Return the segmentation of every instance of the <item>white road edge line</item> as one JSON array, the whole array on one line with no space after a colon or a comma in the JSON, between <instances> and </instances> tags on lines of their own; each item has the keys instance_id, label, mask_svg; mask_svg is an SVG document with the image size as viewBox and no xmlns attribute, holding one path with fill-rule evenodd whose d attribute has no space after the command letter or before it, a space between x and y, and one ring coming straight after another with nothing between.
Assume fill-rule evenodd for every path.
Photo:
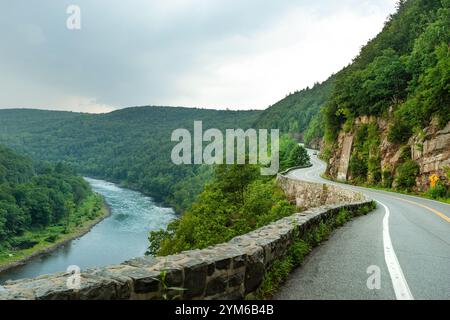
<instances>
[{"instance_id":1,"label":"white road edge line","mask_svg":"<svg viewBox=\"0 0 450 320\"><path fill-rule=\"evenodd\" d=\"M389 229L389 223L390 211L388 207L384 204L378 201L376 201L384 207L386 213L383 219L383 242L385 259L391 279L395 294L397 300L414 300L413 296L408 285L405 277L400 265L392 244Z\"/></svg>"}]
</instances>

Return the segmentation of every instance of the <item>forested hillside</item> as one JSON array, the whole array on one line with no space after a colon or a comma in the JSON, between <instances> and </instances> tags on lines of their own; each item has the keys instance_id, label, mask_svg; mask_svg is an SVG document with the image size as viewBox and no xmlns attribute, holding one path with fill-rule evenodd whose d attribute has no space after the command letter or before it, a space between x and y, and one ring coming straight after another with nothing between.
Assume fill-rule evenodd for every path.
<instances>
[{"instance_id":1,"label":"forested hillside","mask_svg":"<svg viewBox=\"0 0 450 320\"><path fill-rule=\"evenodd\" d=\"M348 173L349 179L356 182L367 182L371 184L410 190L418 185L422 190L427 188L429 176L435 174L445 179L445 165L449 165L450 138L443 128L450 122L450 0L409 0L399 2L397 12L389 18L382 32L365 46L354 62L337 75L332 95L324 110L327 148L324 154L330 157L329 174L334 177L347 174L346 172L338 172L339 167L345 167L340 153L346 148L344 136L353 141Z\"/></svg>"},{"instance_id":2,"label":"forested hillside","mask_svg":"<svg viewBox=\"0 0 450 320\"><path fill-rule=\"evenodd\" d=\"M86 220L93 219L99 214L103 201L92 192L87 182L74 174L73 170L63 164L51 165L47 163L33 163L29 158L19 155L0 145L0 262L4 259L7 252L33 248L39 241L34 234L46 230L44 242L53 243L64 233L66 233Z\"/></svg>"},{"instance_id":3,"label":"forested hillside","mask_svg":"<svg viewBox=\"0 0 450 320\"><path fill-rule=\"evenodd\" d=\"M312 142L317 145L323 135L322 116L320 112L324 105L329 99L334 82L335 77L333 76L324 82L316 85L312 88L308 88L288 95L287 97L265 110L256 121L255 126L262 128L276 128L281 130L285 133L293 133L308 144Z\"/></svg>"},{"instance_id":4,"label":"forested hillside","mask_svg":"<svg viewBox=\"0 0 450 320\"><path fill-rule=\"evenodd\" d=\"M405 142L411 136L415 129L427 126L432 116L436 116L443 127L450 119L450 64L449 53L450 31L450 0L410 0L399 2L398 12L392 15L381 33L364 47L354 63L338 74L332 96L326 109L328 138L335 137L339 129L346 123L351 126L354 119L359 116L370 115L386 118L390 113L395 117L390 134L392 142Z\"/></svg>"},{"instance_id":5,"label":"forested hillside","mask_svg":"<svg viewBox=\"0 0 450 320\"><path fill-rule=\"evenodd\" d=\"M355 119L362 116L393 117L390 129L390 141L403 144L415 131L429 125L432 116L436 116L441 127L450 121L449 75L450 69L449 48L450 36L449 31L450 17L449 10L450 2L446 0L403 0L398 2L398 11L389 18L382 32L365 46L350 65L323 83L289 95L284 99L264 111L255 124L261 127L275 127L293 134L303 134L306 143L323 136L326 125L327 141L335 140L340 129L350 129Z\"/></svg>"},{"instance_id":6,"label":"forested hillside","mask_svg":"<svg viewBox=\"0 0 450 320\"><path fill-rule=\"evenodd\" d=\"M329 162L328 174L333 177L358 182L410 190L416 186L422 191L427 190L428 178L435 174L445 180L446 165L450 167L450 139L446 128L450 122L450 0L400 0L398 4L397 12L388 18L381 33L367 43L351 64L323 83L288 96L264 112L256 122L258 126L278 127L287 133L298 136L312 147L318 147L323 136L325 141L323 155ZM347 159L343 155L350 146L350 163L341 163ZM338 172L341 167L349 169Z\"/></svg>"},{"instance_id":7,"label":"forested hillside","mask_svg":"<svg viewBox=\"0 0 450 320\"><path fill-rule=\"evenodd\" d=\"M204 130L211 128L225 129L232 128L250 128L260 112L254 111L222 111L184 108L140 107L125 109L106 114L95 115L50 111L24 110L0 110L0 142L40 160L57 161L65 161L85 175L114 181L139 190L174 207L179 212L188 207L198 193L202 191L205 181L211 177L211 168L203 166L177 166L171 163L171 150L176 143L170 142L172 131L179 128L186 128L192 132L195 119L203 121Z\"/></svg>"}]
</instances>

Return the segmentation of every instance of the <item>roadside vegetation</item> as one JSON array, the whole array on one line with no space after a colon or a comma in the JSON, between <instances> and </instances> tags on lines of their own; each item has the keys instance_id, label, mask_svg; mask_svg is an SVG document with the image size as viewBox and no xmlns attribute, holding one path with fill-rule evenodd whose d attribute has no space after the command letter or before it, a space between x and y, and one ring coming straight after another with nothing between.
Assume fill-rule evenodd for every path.
<instances>
[{"instance_id":1,"label":"roadside vegetation","mask_svg":"<svg viewBox=\"0 0 450 320\"><path fill-rule=\"evenodd\" d=\"M260 167L253 165L219 165L214 168L213 180L208 184L193 204L181 217L170 224L167 229L151 233L148 254L164 256L192 249L201 249L209 246L228 241L239 235L244 234L277 220L295 213L297 209L287 200L283 191L277 186L274 178L260 175ZM286 166L302 166L309 164L309 158L304 148L287 136L282 136L280 146L280 161Z\"/></svg>"},{"instance_id":2,"label":"roadside vegetation","mask_svg":"<svg viewBox=\"0 0 450 320\"><path fill-rule=\"evenodd\" d=\"M398 193L425 198L438 201L445 203L450 203L450 184L445 181L441 180L437 182L435 187L430 187L427 191L423 192L419 192L412 187L416 185L415 184L409 188L389 187L385 186L383 183L374 185L375 184L363 183L357 183L353 181L338 181L339 183L343 183L352 185L356 185L377 190L379 190ZM337 181L337 180L329 176L330 175L323 174L322 177L333 181ZM411 175L408 174L405 179L406 181L410 181L413 179L410 179ZM390 179L394 180L396 178L390 176L389 180ZM449 182L450 180L450 176L446 175ZM413 170L417 166L412 165Z\"/></svg>"},{"instance_id":3,"label":"roadside vegetation","mask_svg":"<svg viewBox=\"0 0 450 320\"><path fill-rule=\"evenodd\" d=\"M290 246L285 257L275 262L265 276L262 284L255 294L251 294L245 298L250 299L270 300L276 292L288 278L288 277L293 270L301 265L306 257L314 248L327 241L332 232L354 218L367 214L376 208L375 201L369 205L363 206L353 212L346 209L341 209L338 214L327 220L322 221L303 234L298 233L295 237L298 239Z\"/></svg>"}]
</instances>

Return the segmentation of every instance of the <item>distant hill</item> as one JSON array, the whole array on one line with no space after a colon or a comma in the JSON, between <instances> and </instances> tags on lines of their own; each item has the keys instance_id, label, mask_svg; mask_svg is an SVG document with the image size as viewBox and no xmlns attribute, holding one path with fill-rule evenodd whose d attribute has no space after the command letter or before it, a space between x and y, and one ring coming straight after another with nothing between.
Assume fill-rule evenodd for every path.
<instances>
[{"instance_id":1,"label":"distant hill","mask_svg":"<svg viewBox=\"0 0 450 320\"><path fill-rule=\"evenodd\" d=\"M179 128L193 129L193 121L198 120L203 121L204 129L211 128L225 129L230 128L250 128L259 115L260 111L223 111L187 108L163 107L135 107L120 110L105 114L86 114L66 112L21 109L9 110L0 110L0 142L37 159L51 161L66 161L82 173L89 176L115 181L137 189L152 196L157 200L174 206L179 211L185 208L202 189L209 175L209 169L201 166L176 166L171 163L171 150L175 144L170 141L172 131Z\"/></svg>"}]
</instances>

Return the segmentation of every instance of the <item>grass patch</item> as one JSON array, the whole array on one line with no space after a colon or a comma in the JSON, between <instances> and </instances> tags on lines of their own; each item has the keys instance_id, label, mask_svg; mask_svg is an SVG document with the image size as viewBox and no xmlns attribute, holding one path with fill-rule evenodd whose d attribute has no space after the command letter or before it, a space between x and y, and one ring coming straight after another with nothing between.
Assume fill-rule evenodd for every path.
<instances>
[{"instance_id":1,"label":"grass patch","mask_svg":"<svg viewBox=\"0 0 450 320\"><path fill-rule=\"evenodd\" d=\"M67 225L64 223L38 230L29 231L19 237L14 238L13 241L17 244L13 249L0 247L0 268L7 265L23 260L39 252L43 252L49 249L59 245L66 241L77 237L89 230L91 226L97 223L109 214L109 211L103 203L103 198L98 195L92 195L86 199L77 211L71 216ZM23 249L18 249L18 247L23 247Z\"/></svg>"},{"instance_id":2,"label":"grass patch","mask_svg":"<svg viewBox=\"0 0 450 320\"><path fill-rule=\"evenodd\" d=\"M343 181L335 179L325 174L321 174L320 176L325 179L331 181L336 182L347 185L358 186L370 189L389 192L397 193L411 196L415 196L421 198L438 201L439 202L450 204L450 198L446 197L437 197L432 193L428 192L424 193L420 193L412 191L391 188L385 187L378 185L370 185L366 183L352 183L348 181Z\"/></svg>"},{"instance_id":3,"label":"grass patch","mask_svg":"<svg viewBox=\"0 0 450 320\"><path fill-rule=\"evenodd\" d=\"M398 193L406 195L413 196L426 199L433 200L444 203L450 204L450 198L442 197L436 197L434 194L430 193L421 193L404 190L400 190L391 188L387 188L378 186L362 185L360 186L376 190L390 192Z\"/></svg>"}]
</instances>

